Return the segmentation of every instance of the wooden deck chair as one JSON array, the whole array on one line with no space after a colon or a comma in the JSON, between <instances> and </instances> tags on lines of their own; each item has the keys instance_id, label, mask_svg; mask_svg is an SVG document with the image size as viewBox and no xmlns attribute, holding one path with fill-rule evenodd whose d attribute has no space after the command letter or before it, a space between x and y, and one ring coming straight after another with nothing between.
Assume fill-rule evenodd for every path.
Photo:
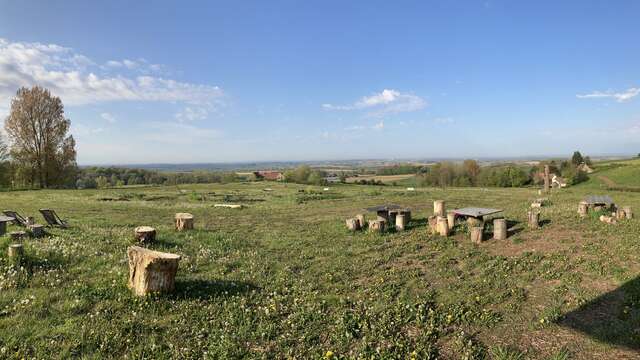
<instances>
[{"instance_id":1,"label":"wooden deck chair","mask_svg":"<svg viewBox=\"0 0 640 360\"><path fill-rule=\"evenodd\" d=\"M55 211L51 209L39 209L40 212L50 227L51 226L57 226L63 228L67 228L68 224L63 220L59 217Z\"/></svg>"},{"instance_id":2,"label":"wooden deck chair","mask_svg":"<svg viewBox=\"0 0 640 360\"><path fill-rule=\"evenodd\" d=\"M19 226L26 227L27 223L26 219L16 212L11 210L7 210L3 211L4 215L15 219L14 220L13 222L14 224Z\"/></svg>"}]
</instances>

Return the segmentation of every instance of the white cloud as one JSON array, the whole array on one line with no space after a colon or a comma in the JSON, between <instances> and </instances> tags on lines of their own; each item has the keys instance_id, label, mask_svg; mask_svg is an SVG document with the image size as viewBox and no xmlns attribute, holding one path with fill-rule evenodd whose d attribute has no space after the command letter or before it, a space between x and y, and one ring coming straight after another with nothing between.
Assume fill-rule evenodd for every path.
<instances>
[{"instance_id":1,"label":"white cloud","mask_svg":"<svg viewBox=\"0 0 640 360\"><path fill-rule=\"evenodd\" d=\"M375 130L379 130L379 131L384 129L384 121L381 121L379 122L374 125L373 125L372 129Z\"/></svg>"},{"instance_id":2,"label":"white cloud","mask_svg":"<svg viewBox=\"0 0 640 360\"><path fill-rule=\"evenodd\" d=\"M208 116L209 112L206 108L202 107L197 107L187 106L181 111L175 114L175 118L180 122L190 121L205 120Z\"/></svg>"},{"instance_id":3,"label":"white cloud","mask_svg":"<svg viewBox=\"0 0 640 360\"><path fill-rule=\"evenodd\" d=\"M433 123L445 125L446 124L452 124L456 121L452 118L448 117L442 117L440 118L436 118L432 121L435 122Z\"/></svg>"},{"instance_id":4,"label":"white cloud","mask_svg":"<svg viewBox=\"0 0 640 360\"><path fill-rule=\"evenodd\" d=\"M396 90L390 89L384 89L382 92L368 96L363 97L359 100L352 104L346 105L341 105L323 104L322 107L327 110L361 110L366 109L373 110L372 115L380 115L388 113L410 112L420 110L427 106L427 101L416 95L406 93L402 93Z\"/></svg>"},{"instance_id":5,"label":"white cloud","mask_svg":"<svg viewBox=\"0 0 640 360\"><path fill-rule=\"evenodd\" d=\"M575 96L580 99L591 98L612 98L619 102L624 102L629 100L639 95L640 95L640 88L630 88L622 92L615 92L610 90L605 92L597 91L587 94L579 94Z\"/></svg>"},{"instance_id":6,"label":"white cloud","mask_svg":"<svg viewBox=\"0 0 640 360\"><path fill-rule=\"evenodd\" d=\"M0 112L6 111L10 101L19 87L38 85L48 88L53 94L60 97L66 105L82 105L113 101L141 101L180 102L205 106L216 106L221 104L223 92L219 87L184 82L146 75L128 76L121 74L109 75L99 74L102 68L85 56L77 53L72 49L52 44L13 42L0 38ZM149 65L143 60L134 61L130 60L118 61L111 60L106 64L113 68L137 68L143 65L148 68L160 65Z\"/></svg>"},{"instance_id":7,"label":"white cloud","mask_svg":"<svg viewBox=\"0 0 640 360\"><path fill-rule=\"evenodd\" d=\"M116 122L116 121L115 117L111 114L107 112L105 112L100 114L101 118L108 122L108 123L112 124Z\"/></svg>"}]
</instances>

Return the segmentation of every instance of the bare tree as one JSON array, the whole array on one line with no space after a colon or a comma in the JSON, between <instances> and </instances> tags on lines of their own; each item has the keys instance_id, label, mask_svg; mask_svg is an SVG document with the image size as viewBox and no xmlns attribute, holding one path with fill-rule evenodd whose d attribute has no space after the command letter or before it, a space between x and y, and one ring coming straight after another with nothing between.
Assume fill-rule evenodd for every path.
<instances>
[{"instance_id":1,"label":"bare tree","mask_svg":"<svg viewBox=\"0 0 640 360\"><path fill-rule=\"evenodd\" d=\"M56 185L62 185L67 178L69 172L75 171L76 163L75 140L68 133L70 126L70 120L65 118L63 103L58 97L52 96L48 90L35 85L32 89L24 88L19 89L16 96L11 103L11 111L5 122L5 129L9 137L11 158L15 163L17 174L29 182L32 186L36 184L44 188Z\"/></svg>"}]
</instances>

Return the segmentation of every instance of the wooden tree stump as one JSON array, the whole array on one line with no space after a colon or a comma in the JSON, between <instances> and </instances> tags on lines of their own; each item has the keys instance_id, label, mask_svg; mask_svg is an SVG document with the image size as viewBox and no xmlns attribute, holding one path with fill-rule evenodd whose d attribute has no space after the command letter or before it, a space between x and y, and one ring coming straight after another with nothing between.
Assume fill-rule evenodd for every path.
<instances>
[{"instance_id":1,"label":"wooden tree stump","mask_svg":"<svg viewBox=\"0 0 640 360\"><path fill-rule=\"evenodd\" d=\"M528 227L531 229L538 229L539 225L540 213L536 211L529 211L528 214Z\"/></svg>"},{"instance_id":2,"label":"wooden tree stump","mask_svg":"<svg viewBox=\"0 0 640 360\"><path fill-rule=\"evenodd\" d=\"M194 227L194 217L192 214L186 213L178 213L176 214L175 215L175 229L178 231L192 230Z\"/></svg>"},{"instance_id":3,"label":"wooden tree stump","mask_svg":"<svg viewBox=\"0 0 640 360\"><path fill-rule=\"evenodd\" d=\"M383 221L388 222L389 220L389 211L387 210L381 210L377 212L377 220L379 221Z\"/></svg>"},{"instance_id":4,"label":"wooden tree stump","mask_svg":"<svg viewBox=\"0 0 640 360\"><path fill-rule=\"evenodd\" d=\"M431 216L429 217L428 218L428 222L429 230L431 234L436 234L438 233L437 224L437 216Z\"/></svg>"},{"instance_id":5,"label":"wooden tree stump","mask_svg":"<svg viewBox=\"0 0 640 360\"><path fill-rule=\"evenodd\" d=\"M494 237L492 237L496 240L506 240L507 238L507 223L506 219L494 219L493 226L494 224Z\"/></svg>"},{"instance_id":6,"label":"wooden tree stump","mask_svg":"<svg viewBox=\"0 0 640 360\"><path fill-rule=\"evenodd\" d=\"M8 257L11 258L20 258L22 257L24 253L24 249L23 244L10 244L8 248Z\"/></svg>"},{"instance_id":7,"label":"wooden tree stump","mask_svg":"<svg viewBox=\"0 0 640 360\"><path fill-rule=\"evenodd\" d=\"M447 237L449 234L449 228L447 218L443 216L438 216L437 219L437 227L438 233L440 236Z\"/></svg>"},{"instance_id":8,"label":"wooden tree stump","mask_svg":"<svg viewBox=\"0 0 640 360\"><path fill-rule=\"evenodd\" d=\"M356 219L358 219L359 224L361 228L364 228L366 223L365 220L365 215L363 214L357 214L356 217Z\"/></svg>"},{"instance_id":9,"label":"wooden tree stump","mask_svg":"<svg viewBox=\"0 0 640 360\"><path fill-rule=\"evenodd\" d=\"M399 211L395 210L391 210L390 212L389 210L389 218L388 225L389 223L389 228L395 227L396 223L396 219L398 214L399 214Z\"/></svg>"},{"instance_id":10,"label":"wooden tree stump","mask_svg":"<svg viewBox=\"0 0 640 360\"><path fill-rule=\"evenodd\" d=\"M632 208L629 206L624 206L623 209L625 213L627 219L633 219L633 215Z\"/></svg>"},{"instance_id":11,"label":"wooden tree stump","mask_svg":"<svg viewBox=\"0 0 640 360\"><path fill-rule=\"evenodd\" d=\"M472 217L468 217L466 221L469 228L482 226L483 228L484 226L484 221L481 219Z\"/></svg>"},{"instance_id":12,"label":"wooden tree stump","mask_svg":"<svg viewBox=\"0 0 640 360\"><path fill-rule=\"evenodd\" d=\"M381 220L377 220L369 221L369 230L375 232L379 233L383 233L385 230L386 221L385 220Z\"/></svg>"},{"instance_id":13,"label":"wooden tree stump","mask_svg":"<svg viewBox=\"0 0 640 360\"><path fill-rule=\"evenodd\" d=\"M406 215L401 213L396 216L396 221L395 226L397 231L404 231L406 227L407 224Z\"/></svg>"},{"instance_id":14,"label":"wooden tree stump","mask_svg":"<svg viewBox=\"0 0 640 360\"><path fill-rule=\"evenodd\" d=\"M482 243L483 239L483 232L484 228L480 226L470 227L470 236L472 243L478 244Z\"/></svg>"},{"instance_id":15,"label":"wooden tree stump","mask_svg":"<svg viewBox=\"0 0 640 360\"><path fill-rule=\"evenodd\" d=\"M615 216L617 220L622 220L626 219L626 211L625 213L624 209L620 208L621 209L617 209L615 213Z\"/></svg>"},{"instance_id":16,"label":"wooden tree stump","mask_svg":"<svg viewBox=\"0 0 640 360\"><path fill-rule=\"evenodd\" d=\"M128 248L129 271L129 286L137 296L143 296L153 292L172 292L175 288L175 278L178 268L180 257L179 255L155 251L136 246L132 246Z\"/></svg>"},{"instance_id":17,"label":"wooden tree stump","mask_svg":"<svg viewBox=\"0 0 640 360\"><path fill-rule=\"evenodd\" d=\"M135 229L135 238L141 243L145 244L150 243L155 241L156 235L156 231L153 227L145 226L140 226Z\"/></svg>"},{"instance_id":18,"label":"wooden tree stump","mask_svg":"<svg viewBox=\"0 0 640 360\"><path fill-rule=\"evenodd\" d=\"M40 238L45 236L45 228L43 225L37 224L32 224L34 225L29 225L29 229L31 233L31 235L35 238Z\"/></svg>"},{"instance_id":19,"label":"wooden tree stump","mask_svg":"<svg viewBox=\"0 0 640 360\"><path fill-rule=\"evenodd\" d=\"M26 237L26 232L24 231L15 231L10 233L10 238L15 241L19 241Z\"/></svg>"},{"instance_id":20,"label":"wooden tree stump","mask_svg":"<svg viewBox=\"0 0 640 360\"><path fill-rule=\"evenodd\" d=\"M616 224L617 222L617 220L613 217L601 215L599 219L600 221L609 224Z\"/></svg>"},{"instance_id":21,"label":"wooden tree stump","mask_svg":"<svg viewBox=\"0 0 640 360\"><path fill-rule=\"evenodd\" d=\"M360 224L358 219L356 218L349 218L351 219L346 219L346 225L348 230L352 231L356 231L360 229Z\"/></svg>"},{"instance_id":22,"label":"wooden tree stump","mask_svg":"<svg viewBox=\"0 0 640 360\"><path fill-rule=\"evenodd\" d=\"M589 207L588 203L584 201L581 201L578 206L578 213L580 216L581 217L585 217L588 215L588 211Z\"/></svg>"},{"instance_id":23,"label":"wooden tree stump","mask_svg":"<svg viewBox=\"0 0 640 360\"><path fill-rule=\"evenodd\" d=\"M447 215L447 220L450 230L452 230L455 226L456 214L452 212L448 212Z\"/></svg>"},{"instance_id":24,"label":"wooden tree stump","mask_svg":"<svg viewBox=\"0 0 640 360\"><path fill-rule=\"evenodd\" d=\"M440 216L445 217L446 215L445 205L445 201L443 200L438 200L434 201L434 215L436 216Z\"/></svg>"}]
</instances>

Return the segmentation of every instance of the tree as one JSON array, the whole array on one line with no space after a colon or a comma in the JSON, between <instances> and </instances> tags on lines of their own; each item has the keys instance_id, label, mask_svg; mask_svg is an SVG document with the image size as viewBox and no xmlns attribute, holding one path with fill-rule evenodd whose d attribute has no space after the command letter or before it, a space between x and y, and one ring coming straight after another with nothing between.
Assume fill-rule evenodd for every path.
<instances>
[{"instance_id":1,"label":"tree","mask_svg":"<svg viewBox=\"0 0 640 360\"><path fill-rule=\"evenodd\" d=\"M51 95L47 89L36 86L30 89L21 87L12 101L10 113L5 122L5 128L10 141L10 154L16 165L17 173L32 186L37 185L43 188L68 184L75 184L76 160L75 142L72 136L68 134L70 126L70 120L64 117L64 108L61 99Z\"/></svg>"},{"instance_id":2,"label":"tree","mask_svg":"<svg viewBox=\"0 0 640 360\"><path fill-rule=\"evenodd\" d=\"M577 166L582 164L584 161L584 159L582 155L579 151L575 151L572 157L572 161L571 159L572 164Z\"/></svg>"},{"instance_id":3,"label":"tree","mask_svg":"<svg viewBox=\"0 0 640 360\"><path fill-rule=\"evenodd\" d=\"M108 187L109 185L108 179L107 178L103 176L99 176L95 181L96 181L96 185L98 189L103 189Z\"/></svg>"},{"instance_id":4,"label":"tree","mask_svg":"<svg viewBox=\"0 0 640 360\"><path fill-rule=\"evenodd\" d=\"M472 160L464 160L463 164L463 168L464 174L468 177L472 184L476 184L477 178L480 173L480 167L477 162L478 161Z\"/></svg>"}]
</instances>

